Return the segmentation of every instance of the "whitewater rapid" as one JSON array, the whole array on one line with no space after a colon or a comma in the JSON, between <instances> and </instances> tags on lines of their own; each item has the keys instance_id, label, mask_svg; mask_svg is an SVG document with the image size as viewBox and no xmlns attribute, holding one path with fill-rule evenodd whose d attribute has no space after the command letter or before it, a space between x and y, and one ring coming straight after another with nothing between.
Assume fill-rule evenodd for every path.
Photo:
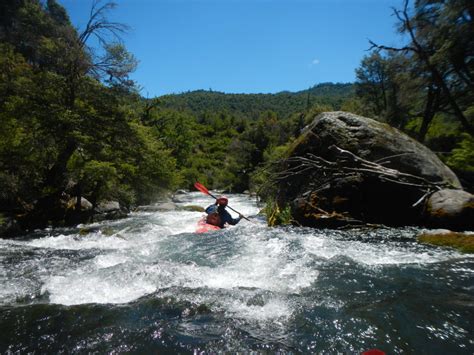
<instances>
[{"instance_id":1,"label":"whitewater rapid","mask_svg":"<svg viewBox=\"0 0 474 355\"><path fill-rule=\"evenodd\" d=\"M22 240L0 240L0 306L10 310L4 322L24 316L16 315L25 306L44 305L63 312L79 312L75 306L95 307L99 306L118 311L119 315L131 307L134 313L155 300L160 302L154 312L171 307L180 309L178 325L173 315L166 323L172 334L192 334L191 343L197 342L216 351L255 349L254 342L303 351L355 349L377 341L383 333L390 339L390 349L394 352L418 349L398 335L407 326L399 321L408 315L420 318L409 324L417 331L423 329L423 336L445 342L446 334L469 333L471 307L452 313L449 302L460 297L456 304L473 294L472 282L474 278L473 257L452 250L418 244L415 237L419 230L414 228L365 229L346 231L322 230L292 227L269 228L262 217L256 217L260 208L254 199L244 195L229 195L230 205L251 219L223 230L195 235L196 226L203 213L180 210L167 212L134 212L126 219L68 228L39 231ZM199 193L179 195L179 206L197 205L205 207L214 201ZM447 302L436 305L439 319L434 322L429 321L433 311L429 302L440 293L446 294ZM67 330L57 329L48 323L45 332L55 339ZM176 351L181 348L183 340L175 340L161 349ZM152 335L157 331L144 314L142 322ZM467 350L474 342L468 334L460 341ZM221 339L222 345L209 345L210 328L213 338ZM102 349L92 342L82 350L95 351ZM188 317L198 317L197 324L189 325ZM452 316L455 320L444 327L445 318ZM238 335L228 333L231 328L248 335ZM27 318L25 327L36 320ZM71 330L80 325L71 324Z\"/></svg>"},{"instance_id":2,"label":"whitewater rapid","mask_svg":"<svg viewBox=\"0 0 474 355\"><path fill-rule=\"evenodd\" d=\"M221 231L198 235L193 233L203 213L183 211L164 212L137 212L124 220L100 223L67 230L51 230L41 237L26 241L0 240L1 251L16 250L21 258L15 266L2 264L0 300L2 304L15 303L19 299L38 298L46 302L67 305L91 303L126 303L155 292L162 296L174 293L176 288L207 291L191 295L191 302L209 302L228 311L246 317L269 318L290 315L294 305L285 301L285 295L297 294L318 280L318 260L345 257L361 264L370 265L433 263L454 258L459 255L453 251L427 249L416 246L415 241L406 244L367 243L362 240L345 240L337 237L337 231L329 239L326 232L292 227L268 229L262 219L243 220L237 225ZM259 209L254 200L242 195L230 196L233 208L249 216L257 215ZM256 311L256 307L247 302L253 290L274 292L274 297ZM196 192L181 198L180 206L195 205L206 206L210 201ZM230 291L230 296L213 299L210 290L220 293ZM400 230L400 234L413 232ZM2 259L8 256L3 251Z\"/></svg>"}]
</instances>

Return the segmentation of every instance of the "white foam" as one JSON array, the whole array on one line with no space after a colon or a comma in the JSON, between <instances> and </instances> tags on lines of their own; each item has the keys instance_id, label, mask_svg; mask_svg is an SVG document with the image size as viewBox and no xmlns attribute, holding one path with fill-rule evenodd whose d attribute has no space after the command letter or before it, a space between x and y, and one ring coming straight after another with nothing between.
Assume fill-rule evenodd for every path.
<instances>
[{"instance_id":1,"label":"white foam","mask_svg":"<svg viewBox=\"0 0 474 355\"><path fill-rule=\"evenodd\" d=\"M66 250L100 249L105 250L128 248L131 244L119 236L108 236L103 234L99 231L85 235L76 234L66 235L61 234L56 236L51 236L33 240L28 242L27 244L33 247Z\"/></svg>"},{"instance_id":2,"label":"white foam","mask_svg":"<svg viewBox=\"0 0 474 355\"><path fill-rule=\"evenodd\" d=\"M307 251L315 256L326 259L330 259L339 256L345 256L359 263L369 265L385 265L408 264L428 264L448 260L461 254L450 250L422 251L402 244L388 243L368 243L360 241L335 239L329 238L323 234L319 233L305 235L302 240L302 243Z\"/></svg>"},{"instance_id":3,"label":"white foam","mask_svg":"<svg viewBox=\"0 0 474 355\"><path fill-rule=\"evenodd\" d=\"M221 267L215 268L208 268L201 270L199 274L195 276L199 283L194 286L202 287L230 289L239 287L246 288L255 288L280 292L289 292L293 293L298 292L302 289L309 286L317 279L318 271L305 264L309 261L304 257L296 258L293 260L288 259L289 255L287 241L279 239L259 239L257 235L246 239L245 247L234 257Z\"/></svg>"},{"instance_id":4,"label":"white foam","mask_svg":"<svg viewBox=\"0 0 474 355\"><path fill-rule=\"evenodd\" d=\"M401 243L371 243L355 240L336 239L320 231L304 229L280 228L268 228L262 223L240 222L237 226L211 234L191 235L203 213L185 211L134 213L127 221L95 223L95 230L85 235L75 234L59 234L28 241L0 241L0 245L28 250L42 248L39 252L50 258L46 268L41 257L31 257L22 268L32 269L30 276L36 281L30 284L23 277L24 269L8 268L11 275L0 291L0 299L6 300L37 293L41 283L41 293L47 294L51 303L70 305L89 303L127 303L154 292L179 298L194 303L206 304L231 316L264 322L288 319L301 304L300 295L317 284L321 262L342 256L349 258L362 265L428 264L460 257L456 252ZM248 197L230 195L230 206L246 215L256 214L259 209ZM197 204L205 207L214 201L199 193L182 196L180 205ZM62 253L54 250L84 250L84 253ZM113 231L109 237L101 232L106 227ZM465 266L458 266L458 270L463 270ZM343 307L336 303L332 307Z\"/></svg>"},{"instance_id":5,"label":"white foam","mask_svg":"<svg viewBox=\"0 0 474 355\"><path fill-rule=\"evenodd\" d=\"M155 286L144 280L139 278L121 278L100 273L94 274L76 272L75 274L66 276L53 276L46 281L41 290L41 293L48 292L50 301L52 303L67 305L71 305L89 303L124 303L132 301L142 296L155 291Z\"/></svg>"},{"instance_id":6,"label":"white foam","mask_svg":"<svg viewBox=\"0 0 474 355\"><path fill-rule=\"evenodd\" d=\"M231 316L235 316L246 319L255 320L260 322L281 320L283 321L290 317L293 311L293 310L285 299L272 298L262 305L250 305L245 302L240 302L237 300L233 300L225 304L226 308L226 312L231 314Z\"/></svg>"},{"instance_id":7,"label":"white foam","mask_svg":"<svg viewBox=\"0 0 474 355\"><path fill-rule=\"evenodd\" d=\"M97 266L99 269L112 267L126 262L130 259L129 258L122 255L118 255L110 254L112 255L105 254L107 255L100 255L96 257L94 261Z\"/></svg>"}]
</instances>

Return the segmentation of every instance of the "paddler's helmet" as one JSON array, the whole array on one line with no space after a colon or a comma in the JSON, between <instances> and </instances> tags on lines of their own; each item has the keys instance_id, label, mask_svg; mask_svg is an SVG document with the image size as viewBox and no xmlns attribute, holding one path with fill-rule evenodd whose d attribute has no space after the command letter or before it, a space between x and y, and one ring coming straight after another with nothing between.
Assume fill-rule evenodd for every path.
<instances>
[{"instance_id":1,"label":"paddler's helmet","mask_svg":"<svg viewBox=\"0 0 474 355\"><path fill-rule=\"evenodd\" d=\"M228 202L228 201L227 197L223 196L219 196L217 200L217 203L222 206L227 206Z\"/></svg>"}]
</instances>

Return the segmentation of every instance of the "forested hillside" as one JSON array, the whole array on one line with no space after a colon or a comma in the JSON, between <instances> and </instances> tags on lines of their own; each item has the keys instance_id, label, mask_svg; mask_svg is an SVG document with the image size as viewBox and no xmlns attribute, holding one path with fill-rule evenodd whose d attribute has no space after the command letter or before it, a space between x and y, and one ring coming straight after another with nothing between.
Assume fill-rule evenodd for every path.
<instances>
[{"instance_id":1,"label":"forested hillside","mask_svg":"<svg viewBox=\"0 0 474 355\"><path fill-rule=\"evenodd\" d=\"M287 91L274 94L227 94L218 92L202 90L174 95L168 95L160 98L164 107L180 110L188 110L195 114L200 114L206 112L214 112L218 111L231 113L237 116L253 119L257 119L262 112L267 111L272 111L282 118L288 118L292 113L304 111L315 105L327 105L339 110L345 101L354 96L355 92L354 84L350 83L323 83L315 86L309 89L293 93Z\"/></svg>"}]
</instances>

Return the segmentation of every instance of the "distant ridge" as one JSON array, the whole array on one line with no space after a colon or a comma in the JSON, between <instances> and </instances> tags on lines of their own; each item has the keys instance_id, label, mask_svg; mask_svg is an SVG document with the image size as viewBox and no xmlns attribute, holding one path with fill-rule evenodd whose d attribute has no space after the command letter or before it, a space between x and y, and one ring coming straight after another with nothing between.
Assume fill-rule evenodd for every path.
<instances>
[{"instance_id":1,"label":"distant ridge","mask_svg":"<svg viewBox=\"0 0 474 355\"><path fill-rule=\"evenodd\" d=\"M207 112L225 112L240 117L255 119L263 112L268 111L274 111L281 118L286 118L296 112L300 112L315 105L329 105L335 110L339 110L342 103L353 95L355 91L353 83L320 83L308 89L296 92L284 91L272 94L243 94L225 93L216 91L198 90L184 93L161 96L162 107L176 110L189 111L196 115L201 115Z\"/></svg>"}]
</instances>

